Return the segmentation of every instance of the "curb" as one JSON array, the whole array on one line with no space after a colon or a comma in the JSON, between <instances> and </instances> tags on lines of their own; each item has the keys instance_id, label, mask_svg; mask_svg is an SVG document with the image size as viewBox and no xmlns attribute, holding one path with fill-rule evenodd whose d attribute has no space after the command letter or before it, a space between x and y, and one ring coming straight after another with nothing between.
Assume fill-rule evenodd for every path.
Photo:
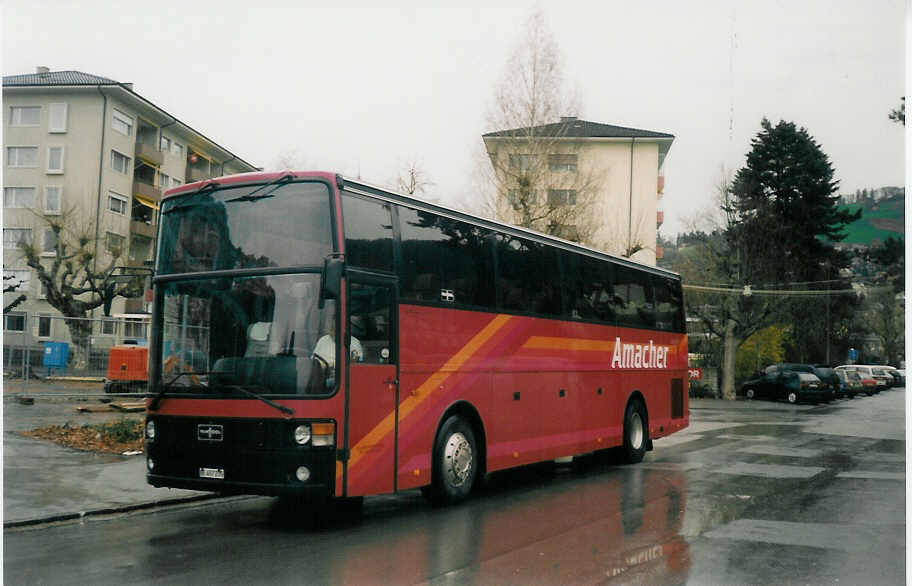
<instances>
[{"instance_id":1,"label":"curb","mask_svg":"<svg viewBox=\"0 0 912 586\"><path fill-rule=\"evenodd\" d=\"M66 521L79 520L89 517L117 514L172 506L219 499L244 498L250 498L250 495L245 495L228 497L217 494L203 494L197 495L164 499L142 503L108 507L73 513L63 513L16 521L4 522L3 526L4 530L18 528L35 526Z\"/></svg>"}]
</instances>

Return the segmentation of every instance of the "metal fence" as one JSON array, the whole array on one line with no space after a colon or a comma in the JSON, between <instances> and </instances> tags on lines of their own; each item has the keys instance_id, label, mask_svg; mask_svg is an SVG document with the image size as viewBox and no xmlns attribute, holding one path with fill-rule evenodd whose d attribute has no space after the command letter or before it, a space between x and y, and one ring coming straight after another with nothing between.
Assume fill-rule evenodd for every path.
<instances>
[{"instance_id":1,"label":"metal fence","mask_svg":"<svg viewBox=\"0 0 912 586\"><path fill-rule=\"evenodd\" d=\"M146 344L148 334L148 317L81 318L77 319L23 313L4 315L3 358L3 376L6 384L19 379L25 384L31 379L53 376L101 378L106 374L110 349L114 346L124 344ZM82 334L73 330L82 330Z\"/></svg>"}]
</instances>

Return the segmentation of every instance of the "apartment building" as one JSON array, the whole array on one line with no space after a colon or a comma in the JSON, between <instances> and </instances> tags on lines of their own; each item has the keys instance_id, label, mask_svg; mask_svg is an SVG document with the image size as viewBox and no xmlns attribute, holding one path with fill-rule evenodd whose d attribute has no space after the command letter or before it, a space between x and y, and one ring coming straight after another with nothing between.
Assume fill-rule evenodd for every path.
<instances>
[{"instance_id":1,"label":"apartment building","mask_svg":"<svg viewBox=\"0 0 912 586\"><path fill-rule=\"evenodd\" d=\"M119 252L119 263L139 267L152 258L161 193L170 187L221 175L253 171L256 167L134 91L132 84L77 71L53 71L39 66L34 74L3 76L4 137L3 202L3 252L4 274L14 276L20 285L16 294L25 293L27 300L3 318L6 335L25 333L25 316L37 316L28 331L40 340L66 338L66 327L52 333L50 318L58 314L45 299L34 272L27 267L18 245L23 240L37 244L51 263L54 259L54 237L41 216L68 213L67 221L94 232L95 255L100 268ZM111 316L142 321L149 309L146 298L114 300ZM136 337L142 337L142 328L137 328Z\"/></svg>"},{"instance_id":2,"label":"apartment building","mask_svg":"<svg viewBox=\"0 0 912 586\"><path fill-rule=\"evenodd\" d=\"M504 203L496 208L500 220L520 224L520 216L532 207L526 218L549 216L551 224L532 226L613 254L624 255L653 266L663 253L657 243L658 229L663 222L662 200L664 189L663 163L675 137L671 134L604 124L563 116L559 122L534 127L495 131L482 136L495 173L499 199ZM526 185L532 185L535 191L519 204L516 195Z\"/></svg>"}]
</instances>

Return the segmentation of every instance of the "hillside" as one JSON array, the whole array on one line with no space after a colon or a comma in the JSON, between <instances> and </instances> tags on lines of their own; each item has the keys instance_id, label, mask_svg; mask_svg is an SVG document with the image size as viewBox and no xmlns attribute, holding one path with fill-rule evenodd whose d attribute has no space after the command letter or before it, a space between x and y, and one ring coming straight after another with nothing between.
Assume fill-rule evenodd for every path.
<instances>
[{"instance_id":1,"label":"hillside","mask_svg":"<svg viewBox=\"0 0 912 586\"><path fill-rule=\"evenodd\" d=\"M891 236L896 237L904 237L904 196L900 194L874 202L868 201L861 203L843 205L839 208L853 212L862 209L862 215L860 219L847 226L845 230L847 236L842 242L848 244L856 244L871 245L874 240L882 242Z\"/></svg>"}]
</instances>

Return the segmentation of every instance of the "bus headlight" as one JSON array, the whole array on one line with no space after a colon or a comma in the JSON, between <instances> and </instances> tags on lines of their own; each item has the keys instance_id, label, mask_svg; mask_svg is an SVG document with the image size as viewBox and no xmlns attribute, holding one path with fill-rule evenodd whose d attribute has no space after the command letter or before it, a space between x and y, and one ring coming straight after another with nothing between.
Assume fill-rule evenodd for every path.
<instances>
[{"instance_id":1,"label":"bus headlight","mask_svg":"<svg viewBox=\"0 0 912 586\"><path fill-rule=\"evenodd\" d=\"M154 421L150 420L146 422L145 431L145 436L148 441L154 441L156 432L155 427Z\"/></svg>"},{"instance_id":2,"label":"bus headlight","mask_svg":"<svg viewBox=\"0 0 912 586\"><path fill-rule=\"evenodd\" d=\"M297 479L301 482L307 482L310 477L310 470L305 466L299 466L296 471L296 475Z\"/></svg>"},{"instance_id":3,"label":"bus headlight","mask_svg":"<svg viewBox=\"0 0 912 586\"><path fill-rule=\"evenodd\" d=\"M295 442L299 445L305 445L311 438L311 430L309 425L303 424L297 426L294 430L294 438Z\"/></svg>"}]
</instances>

